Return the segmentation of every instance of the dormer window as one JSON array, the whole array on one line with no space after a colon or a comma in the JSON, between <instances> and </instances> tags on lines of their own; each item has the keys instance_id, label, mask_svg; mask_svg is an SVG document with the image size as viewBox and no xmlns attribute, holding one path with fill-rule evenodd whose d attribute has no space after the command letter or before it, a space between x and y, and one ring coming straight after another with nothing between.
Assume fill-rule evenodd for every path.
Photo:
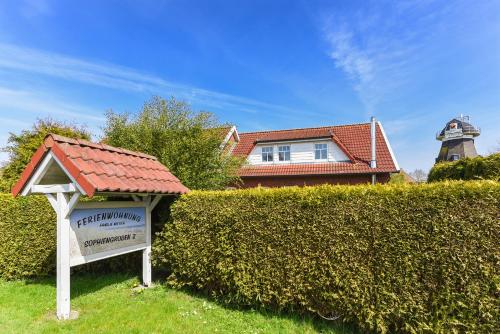
<instances>
[{"instance_id":1,"label":"dormer window","mask_svg":"<svg viewBox=\"0 0 500 334\"><path fill-rule=\"evenodd\" d=\"M315 144L315 159L318 160L326 160L327 158L327 144L325 143L321 144Z\"/></svg>"},{"instance_id":2,"label":"dormer window","mask_svg":"<svg viewBox=\"0 0 500 334\"><path fill-rule=\"evenodd\" d=\"M262 162L272 162L273 160L273 147L271 146L267 147L262 147Z\"/></svg>"},{"instance_id":3,"label":"dormer window","mask_svg":"<svg viewBox=\"0 0 500 334\"><path fill-rule=\"evenodd\" d=\"M286 146L279 146L278 149L278 153L279 161L290 161L290 146L288 145L284 145Z\"/></svg>"}]
</instances>

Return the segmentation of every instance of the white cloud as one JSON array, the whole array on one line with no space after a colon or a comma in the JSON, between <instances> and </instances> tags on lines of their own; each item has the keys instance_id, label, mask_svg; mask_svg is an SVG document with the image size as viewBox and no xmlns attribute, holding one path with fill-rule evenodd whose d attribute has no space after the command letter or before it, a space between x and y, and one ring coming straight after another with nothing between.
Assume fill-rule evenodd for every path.
<instances>
[{"instance_id":1,"label":"white cloud","mask_svg":"<svg viewBox=\"0 0 500 334\"><path fill-rule=\"evenodd\" d=\"M368 114L373 113L377 106L407 82L408 73L412 70L411 66L416 62L416 55L415 51L419 46L411 41L391 40L388 34L378 34L370 31L370 27L381 23L375 18L366 19L358 26L349 25L341 20L330 17L325 24L324 31L325 37L330 46L329 55L334 62L335 66L345 72L352 83L354 89L363 103Z\"/></svg>"},{"instance_id":2,"label":"white cloud","mask_svg":"<svg viewBox=\"0 0 500 334\"><path fill-rule=\"evenodd\" d=\"M355 10L335 10L320 21L324 39L328 42L328 53L335 65L347 75L368 113L378 112L381 104L393 101L428 89L430 85L442 80L443 69L450 68L455 60L463 62L464 54L477 47L487 47L494 53L496 44L490 44L497 39L499 25L497 18L490 13L498 12L498 4L490 2L472 2L468 1L438 2L433 0L415 1L411 0L394 3L387 3L380 1L367 1L365 5ZM466 56L473 61L477 55L471 53ZM478 31L483 35L478 38ZM470 64L464 63L465 68Z\"/></svg>"},{"instance_id":3,"label":"white cloud","mask_svg":"<svg viewBox=\"0 0 500 334\"><path fill-rule=\"evenodd\" d=\"M73 102L68 102L58 96L45 92L41 92L36 89L13 89L8 87L0 86L0 135L0 148L6 146L9 132L17 133L25 129L31 128L36 119L42 117L49 117L59 119L88 127L95 134L100 135L100 127L105 121L105 117L95 115L102 115L102 111L86 107ZM8 158L8 153L0 151L0 167Z\"/></svg>"},{"instance_id":4,"label":"white cloud","mask_svg":"<svg viewBox=\"0 0 500 334\"><path fill-rule=\"evenodd\" d=\"M102 122L106 119L102 116L95 116L99 111L72 103L65 102L59 98L43 93L35 93L35 90L18 90L0 86L0 104L1 114L10 117L20 113L31 113L35 115L44 114L50 116L58 115L77 120L86 120L94 122Z\"/></svg>"},{"instance_id":5,"label":"white cloud","mask_svg":"<svg viewBox=\"0 0 500 334\"><path fill-rule=\"evenodd\" d=\"M289 108L252 99L199 88L168 81L156 76L113 64L100 62L93 62L58 54L7 44L0 43L0 69L16 72L24 72L34 75L40 75L54 77L70 81L83 83L118 90L138 92L146 92L152 94L172 95L190 101L217 108L222 108L229 110L248 112L270 111L285 116L296 111Z\"/></svg>"}]
</instances>

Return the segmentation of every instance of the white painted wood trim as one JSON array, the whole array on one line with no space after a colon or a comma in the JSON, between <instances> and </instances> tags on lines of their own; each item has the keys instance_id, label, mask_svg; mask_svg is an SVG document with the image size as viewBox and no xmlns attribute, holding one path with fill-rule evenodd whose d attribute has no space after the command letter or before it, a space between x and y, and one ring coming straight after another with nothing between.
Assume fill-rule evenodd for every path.
<instances>
[{"instance_id":1,"label":"white painted wood trim","mask_svg":"<svg viewBox=\"0 0 500 334\"><path fill-rule=\"evenodd\" d=\"M377 122L379 126L385 142L387 146L390 153L392 159L394 163L397 170L398 172L400 169L400 168L396 158L394 154L391 146L389 142L383 127L380 121Z\"/></svg>"},{"instance_id":2,"label":"white painted wood trim","mask_svg":"<svg viewBox=\"0 0 500 334\"><path fill-rule=\"evenodd\" d=\"M51 205L56 213L57 215L58 211L58 205L56 197L54 194L45 194Z\"/></svg>"},{"instance_id":3,"label":"white painted wood trim","mask_svg":"<svg viewBox=\"0 0 500 334\"><path fill-rule=\"evenodd\" d=\"M143 285L149 287L152 285L152 277L151 254L151 198L152 197L148 196L143 200L146 205L146 247L143 251Z\"/></svg>"},{"instance_id":4,"label":"white painted wood trim","mask_svg":"<svg viewBox=\"0 0 500 334\"><path fill-rule=\"evenodd\" d=\"M236 141L239 142L240 139L237 131L236 126L232 126L228 133L222 142L220 146L220 149L222 149L226 146L230 139L233 135L233 133L236 137Z\"/></svg>"},{"instance_id":5,"label":"white painted wood trim","mask_svg":"<svg viewBox=\"0 0 500 334\"><path fill-rule=\"evenodd\" d=\"M146 243L142 243L144 244L135 245L118 249L98 253L86 256L76 257L71 258L70 266L73 267L79 265L96 261L112 257L129 253L136 251L143 250L146 248Z\"/></svg>"},{"instance_id":6,"label":"white painted wood trim","mask_svg":"<svg viewBox=\"0 0 500 334\"><path fill-rule=\"evenodd\" d=\"M45 174L53 161L55 161L71 181L72 183L81 194L86 195L85 191L81 188L73 177L69 173L66 169L53 153L50 150L43 159L41 163L37 167L34 173L28 181L24 187L21 193L22 196L26 196L32 192L32 188L34 185L38 185L38 183Z\"/></svg>"},{"instance_id":7,"label":"white painted wood trim","mask_svg":"<svg viewBox=\"0 0 500 334\"><path fill-rule=\"evenodd\" d=\"M79 198L80 198L80 194L79 192L75 192L71 197L71 198L68 203L67 211L65 213L65 218L69 218L69 217L76 206L77 206Z\"/></svg>"},{"instance_id":8,"label":"white painted wood trim","mask_svg":"<svg viewBox=\"0 0 500 334\"><path fill-rule=\"evenodd\" d=\"M303 143L316 142L320 143L324 142L333 141L332 137L330 136L327 136L323 137L312 138L302 139L283 140L279 141L267 141L257 142L255 146L259 145L260 146L284 145L298 143Z\"/></svg>"},{"instance_id":9,"label":"white painted wood trim","mask_svg":"<svg viewBox=\"0 0 500 334\"><path fill-rule=\"evenodd\" d=\"M152 201L149 207L150 211L152 212L153 210L159 202L161 200L162 196L160 195L156 195Z\"/></svg>"},{"instance_id":10,"label":"white painted wood trim","mask_svg":"<svg viewBox=\"0 0 500 334\"><path fill-rule=\"evenodd\" d=\"M50 164L52 160L52 156L49 151L43 159L42 161L37 167L34 174L33 174L25 185L21 193L22 197L27 195L31 192L32 188L33 185L39 182L42 177L43 177L50 166Z\"/></svg>"},{"instance_id":11,"label":"white painted wood trim","mask_svg":"<svg viewBox=\"0 0 500 334\"><path fill-rule=\"evenodd\" d=\"M64 193L57 193L57 202L58 206L57 215L57 281L56 279L57 317L60 319L68 319L70 316L70 241L69 235L70 231L70 221L65 215L68 209L68 200Z\"/></svg>"},{"instance_id":12,"label":"white painted wood trim","mask_svg":"<svg viewBox=\"0 0 500 334\"><path fill-rule=\"evenodd\" d=\"M51 152L48 153L52 156L52 157L54 160L64 172L67 176L72 182L76 187L81 194L86 195L87 195L85 191L79 185L76 181L66 169L56 156Z\"/></svg>"},{"instance_id":13,"label":"white painted wood trim","mask_svg":"<svg viewBox=\"0 0 500 334\"><path fill-rule=\"evenodd\" d=\"M76 191L76 188L74 184L70 183L71 184L62 184L44 185L40 185L36 184L32 186L31 187L31 193L41 193L45 194L50 193L56 193L60 192L71 193Z\"/></svg>"},{"instance_id":14,"label":"white painted wood trim","mask_svg":"<svg viewBox=\"0 0 500 334\"><path fill-rule=\"evenodd\" d=\"M101 202L79 202L75 209L81 209L104 208L117 208L138 207L145 207L148 205L147 204L141 201L142 202L122 201L103 201Z\"/></svg>"}]
</instances>

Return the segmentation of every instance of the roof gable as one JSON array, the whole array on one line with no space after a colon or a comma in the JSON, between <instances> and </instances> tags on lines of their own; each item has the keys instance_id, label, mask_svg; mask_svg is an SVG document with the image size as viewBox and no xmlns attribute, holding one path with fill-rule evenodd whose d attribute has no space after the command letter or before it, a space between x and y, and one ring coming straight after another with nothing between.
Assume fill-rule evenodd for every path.
<instances>
[{"instance_id":1,"label":"roof gable","mask_svg":"<svg viewBox=\"0 0 500 334\"><path fill-rule=\"evenodd\" d=\"M371 152L370 123L355 124L345 125L270 131L244 133L240 133L240 140L232 152L235 155L248 156L257 143L277 141L290 141L320 138L330 138L344 151L351 161L350 163L341 163L335 162L323 164L310 164L307 168L299 164L292 166L245 166L240 173L241 176L254 175L258 172L258 175L289 175L293 172L297 175L316 174L320 173L331 174L383 172L395 172L399 169L380 122L376 122L376 145L377 169L370 168Z\"/></svg>"},{"instance_id":2,"label":"roof gable","mask_svg":"<svg viewBox=\"0 0 500 334\"><path fill-rule=\"evenodd\" d=\"M78 140L51 134L46 137L44 142L36 152L12 190L14 196L18 195L26 186L44 159L50 158L55 161L68 177L72 179L84 194L91 198L95 193L139 193L180 194L185 193L189 190L154 157L143 153L131 151L102 144L93 143L83 140Z\"/></svg>"}]
</instances>

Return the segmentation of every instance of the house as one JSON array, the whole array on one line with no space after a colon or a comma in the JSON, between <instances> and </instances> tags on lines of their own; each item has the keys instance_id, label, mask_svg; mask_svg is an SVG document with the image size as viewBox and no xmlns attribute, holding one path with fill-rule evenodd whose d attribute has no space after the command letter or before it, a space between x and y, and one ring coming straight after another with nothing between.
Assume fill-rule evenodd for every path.
<instances>
[{"instance_id":1,"label":"house","mask_svg":"<svg viewBox=\"0 0 500 334\"><path fill-rule=\"evenodd\" d=\"M224 145L230 145L229 151L236 156L241 156L247 158L247 164L240 169L239 174L243 182L242 187L254 187L258 186L273 187L298 185L341 184L383 183L388 182L391 174L399 171L399 167L381 123L372 118L372 122L368 123L293 129L238 133L235 126L228 131Z\"/></svg>"}]
</instances>

